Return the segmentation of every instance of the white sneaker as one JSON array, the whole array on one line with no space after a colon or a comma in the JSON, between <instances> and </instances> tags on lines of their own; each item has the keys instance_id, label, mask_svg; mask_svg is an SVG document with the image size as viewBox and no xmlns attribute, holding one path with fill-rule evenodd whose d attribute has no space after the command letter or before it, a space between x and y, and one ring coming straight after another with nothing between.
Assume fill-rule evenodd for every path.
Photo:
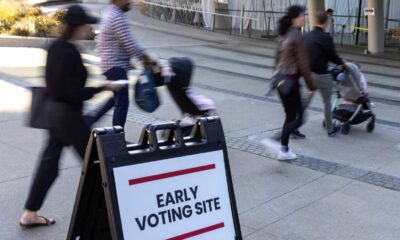
<instances>
[{"instance_id":1,"label":"white sneaker","mask_svg":"<svg viewBox=\"0 0 400 240\"><path fill-rule=\"evenodd\" d=\"M291 151L289 150L286 152L280 151L277 158L280 161L284 161L293 160L297 158L297 155Z\"/></svg>"}]
</instances>

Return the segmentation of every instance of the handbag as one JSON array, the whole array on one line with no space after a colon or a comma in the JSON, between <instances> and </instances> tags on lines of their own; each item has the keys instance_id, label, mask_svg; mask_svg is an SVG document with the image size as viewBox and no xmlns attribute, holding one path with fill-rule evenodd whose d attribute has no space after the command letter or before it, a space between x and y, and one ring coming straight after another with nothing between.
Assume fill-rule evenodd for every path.
<instances>
[{"instance_id":1,"label":"handbag","mask_svg":"<svg viewBox=\"0 0 400 240\"><path fill-rule=\"evenodd\" d=\"M278 71L276 71L273 75L271 81L270 88L278 91L281 95L285 96L289 94L294 86L295 86L295 82L287 77L286 75L281 73Z\"/></svg>"},{"instance_id":2,"label":"handbag","mask_svg":"<svg viewBox=\"0 0 400 240\"><path fill-rule=\"evenodd\" d=\"M58 128L61 126L70 125L73 120L81 116L81 108L62 102L56 101L49 97L46 92L46 87L32 87L31 90L32 94L32 98L30 112L28 119L27 126L40 129L53 129Z\"/></svg>"},{"instance_id":3,"label":"handbag","mask_svg":"<svg viewBox=\"0 0 400 240\"><path fill-rule=\"evenodd\" d=\"M43 129L48 129L50 128L49 119L48 121L49 105L50 100L48 97L46 93L46 88L44 87L32 87L31 89L32 95L32 99L31 103L30 112L28 119L27 125L34 128Z\"/></svg>"},{"instance_id":4,"label":"handbag","mask_svg":"<svg viewBox=\"0 0 400 240\"><path fill-rule=\"evenodd\" d=\"M143 73L140 76L138 80L135 85L135 96L134 98L137 105L143 110L150 113L155 111L159 106L160 105L160 101L157 92L154 74L152 70L150 69L145 69Z\"/></svg>"}]
</instances>

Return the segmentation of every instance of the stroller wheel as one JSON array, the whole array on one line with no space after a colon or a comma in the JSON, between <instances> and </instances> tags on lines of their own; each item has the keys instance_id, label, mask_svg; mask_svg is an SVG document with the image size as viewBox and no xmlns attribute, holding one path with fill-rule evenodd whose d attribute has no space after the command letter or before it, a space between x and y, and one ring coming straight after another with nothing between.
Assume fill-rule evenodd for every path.
<instances>
[{"instance_id":1,"label":"stroller wheel","mask_svg":"<svg viewBox=\"0 0 400 240\"><path fill-rule=\"evenodd\" d=\"M345 122L342 126L341 130L342 134L346 135L350 132L350 128L351 128L350 124L346 123Z\"/></svg>"},{"instance_id":2,"label":"stroller wheel","mask_svg":"<svg viewBox=\"0 0 400 240\"><path fill-rule=\"evenodd\" d=\"M367 125L367 132L371 133L371 131L372 133L375 127L375 117L373 116Z\"/></svg>"}]
</instances>

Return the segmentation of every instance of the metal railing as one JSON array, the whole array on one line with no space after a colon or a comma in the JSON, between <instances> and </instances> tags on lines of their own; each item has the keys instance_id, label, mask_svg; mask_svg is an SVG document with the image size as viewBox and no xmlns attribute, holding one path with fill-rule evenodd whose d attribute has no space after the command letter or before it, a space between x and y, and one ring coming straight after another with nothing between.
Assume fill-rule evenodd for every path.
<instances>
[{"instance_id":1,"label":"metal railing","mask_svg":"<svg viewBox=\"0 0 400 240\"><path fill-rule=\"evenodd\" d=\"M228 34L246 36L250 38L258 38L260 39L273 38L277 36L276 28L277 30L278 20L286 13L278 11L248 10L241 9L232 9L216 8L214 12L206 13L212 15L212 26L207 29L219 32L224 32ZM203 18L203 12L200 0L141 0L142 8L142 14L164 21L200 28L206 28ZM345 25L337 24L340 29L335 35L334 40L337 44L346 45L363 45L367 44L367 34L368 22L366 17L360 18L360 26ZM388 28L385 32L385 44L390 47L397 46L400 50L400 37L397 30L400 29L400 25L398 28ZM345 18L347 22L353 22L355 18L357 23L358 16L348 15L334 15L336 22L344 22L339 20ZM399 23L400 19L385 19L386 26L391 22ZM311 29L307 19L304 28L307 32ZM245 17L245 15L253 16L258 14L258 18L250 17ZM223 21L225 27L217 26ZM245 28L244 21L249 21ZM232 27L235 25L240 25L237 27ZM252 27L256 24L256 28Z\"/></svg>"}]
</instances>

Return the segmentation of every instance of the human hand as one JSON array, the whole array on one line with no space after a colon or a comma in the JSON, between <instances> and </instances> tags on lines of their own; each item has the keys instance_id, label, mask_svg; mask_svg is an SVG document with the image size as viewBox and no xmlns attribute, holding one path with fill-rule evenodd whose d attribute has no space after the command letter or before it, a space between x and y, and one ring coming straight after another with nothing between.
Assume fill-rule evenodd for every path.
<instances>
[{"instance_id":1,"label":"human hand","mask_svg":"<svg viewBox=\"0 0 400 240\"><path fill-rule=\"evenodd\" d=\"M343 71L347 70L347 68L345 64L341 64L343 65L339 65L338 68Z\"/></svg>"},{"instance_id":2,"label":"human hand","mask_svg":"<svg viewBox=\"0 0 400 240\"><path fill-rule=\"evenodd\" d=\"M157 60L153 59L152 57L147 54L144 54L143 57L143 64L146 66L153 66L157 65Z\"/></svg>"}]
</instances>

